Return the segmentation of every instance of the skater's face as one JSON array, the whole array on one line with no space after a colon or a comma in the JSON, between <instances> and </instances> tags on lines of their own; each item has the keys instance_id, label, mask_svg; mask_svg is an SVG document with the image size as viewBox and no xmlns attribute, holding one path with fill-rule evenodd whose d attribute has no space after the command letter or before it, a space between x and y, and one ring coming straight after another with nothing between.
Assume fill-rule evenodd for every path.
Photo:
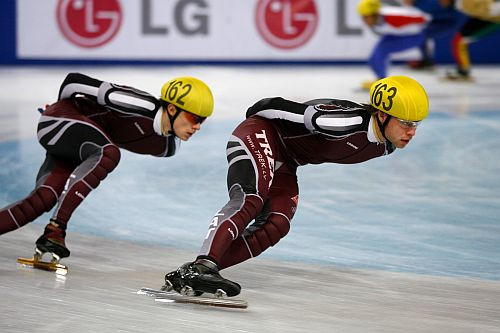
<instances>
[{"instance_id":1,"label":"skater's face","mask_svg":"<svg viewBox=\"0 0 500 333\"><path fill-rule=\"evenodd\" d=\"M385 134L388 140L397 148L401 149L406 147L406 146L416 134L416 127L414 123L410 122L402 121L395 117L391 117L385 129ZM382 123L384 122L387 117L387 113L379 112L379 117Z\"/></svg>"},{"instance_id":2,"label":"skater's face","mask_svg":"<svg viewBox=\"0 0 500 333\"><path fill-rule=\"evenodd\" d=\"M364 21L367 26L372 27L377 23L378 18L378 14L376 14L372 15L362 16L363 21Z\"/></svg>"},{"instance_id":3,"label":"skater's face","mask_svg":"<svg viewBox=\"0 0 500 333\"><path fill-rule=\"evenodd\" d=\"M438 0L439 3L442 7L447 8L452 6L453 5L453 1L451 0Z\"/></svg>"},{"instance_id":4,"label":"skater's face","mask_svg":"<svg viewBox=\"0 0 500 333\"><path fill-rule=\"evenodd\" d=\"M176 118L173 125L174 127L173 129L175 133L181 140L186 141L199 130L201 129L201 125L205 119L205 118L198 116L183 110L178 109L170 103L166 111L173 115L177 112L180 112Z\"/></svg>"}]
</instances>

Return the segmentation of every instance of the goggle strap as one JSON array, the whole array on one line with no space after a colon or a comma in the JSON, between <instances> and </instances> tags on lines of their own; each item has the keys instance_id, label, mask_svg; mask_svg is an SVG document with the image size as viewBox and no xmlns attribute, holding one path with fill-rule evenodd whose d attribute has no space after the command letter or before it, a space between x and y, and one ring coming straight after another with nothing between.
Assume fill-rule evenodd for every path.
<instances>
[{"instance_id":1,"label":"goggle strap","mask_svg":"<svg viewBox=\"0 0 500 333\"><path fill-rule=\"evenodd\" d=\"M176 118L177 118L181 111L182 110L180 110L176 108L176 113L173 115L171 115L167 110L167 114L169 118L171 127L171 130L168 131L168 133L173 135L176 136L174 129L174 122Z\"/></svg>"},{"instance_id":2,"label":"goggle strap","mask_svg":"<svg viewBox=\"0 0 500 333\"><path fill-rule=\"evenodd\" d=\"M385 134L385 129L389 121L392 116L390 114L386 114L387 116L387 117L383 124L379 119L378 114L376 117L378 125L382 134L386 141L389 141Z\"/></svg>"}]
</instances>

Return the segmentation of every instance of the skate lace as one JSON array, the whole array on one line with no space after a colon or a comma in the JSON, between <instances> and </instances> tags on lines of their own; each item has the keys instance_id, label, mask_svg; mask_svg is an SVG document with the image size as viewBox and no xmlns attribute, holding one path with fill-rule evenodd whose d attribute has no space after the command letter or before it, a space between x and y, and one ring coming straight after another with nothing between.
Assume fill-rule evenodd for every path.
<instances>
[{"instance_id":1,"label":"skate lace","mask_svg":"<svg viewBox=\"0 0 500 333\"><path fill-rule=\"evenodd\" d=\"M199 277L203 275L211 275L218 276L219 274L204 266L200 265L191 264L188 266L179 268L179 273L182 278L187 279L191 279Z\"/></svg>"}]
</instances>

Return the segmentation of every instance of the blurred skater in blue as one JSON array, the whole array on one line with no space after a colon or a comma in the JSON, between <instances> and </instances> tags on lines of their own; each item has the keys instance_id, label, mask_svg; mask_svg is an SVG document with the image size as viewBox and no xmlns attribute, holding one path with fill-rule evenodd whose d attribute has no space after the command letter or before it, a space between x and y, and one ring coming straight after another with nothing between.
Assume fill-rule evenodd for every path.
<instances>
[{"instance_id":1,"label":"blurred skater in blue","mask_svg":"<svg viewBox=\"0 0 500 333\"><path fill-rule=\"evenodd\" d=\"M392 54L416 47L420 47L425 41L425 36L424 31L431 19L431 16L415 8L406 6L382 6L380 0L361 0L358 5L358 11L366 25L370 27L372 31L381 36L374 48L368 62L378 80L387 76L387 67ZM367 81L362 84L362 88L368 90L374 81Z\"/></svg>"},{"instance_id":2,"label":"blurred skater in blue","mask_svg":"<svg viewBox=\"0 0 500 333\"><path fill-rule=\"evenodd\" d=\"M409 62L409 67L416 69L429 69L434 67L434 61L432 41L437 38L441 38L447 36L451 38L454 33L457 32L467 19L466 15L456 9L454 5L455 1L453 0L403 0L403 4L409 6L413 6L424 12L429 14L432 18L429 24L424 30L425 39L420 47L421 59Z\"/></svg>"}]
</instances>

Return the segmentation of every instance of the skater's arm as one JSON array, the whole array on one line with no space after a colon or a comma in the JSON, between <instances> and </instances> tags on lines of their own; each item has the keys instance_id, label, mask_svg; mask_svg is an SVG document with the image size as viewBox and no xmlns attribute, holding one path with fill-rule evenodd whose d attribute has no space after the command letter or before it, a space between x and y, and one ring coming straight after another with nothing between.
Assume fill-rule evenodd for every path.
<instances>
[{"instance_id":1,"label":"skater's arm","mask_svg":"<svg viewBox=\"0 0 500 333\"><path fill-rule=\"evenodd\" d=\"M367 116L368 114L362 105L348 101L340 100L331 100L326 103L324 102L328 100L318 100L322 103L308 106L304 114L304 123L306 128L312 133L317 133L332 137L338 138L363 130L363 115Z\"/></svg>"},{"instance_id":2,"label":"skater's arm","mask_svg":"<svg viewBox=\"0 0 500 333\"><path fill-rule=\"evenodd\" d=\"M69 98L73 98L79 95L87 96L87 97L96 101L99 87L103 83L101 81L79 73L69 73L66 77L61 86L59 91L58 100Z\"/></svg>"},{"instance_id":3,"label":"skater's arm","mask_svg":"<svg viewBox=\"0 0 500 333\"><path fill-rule=\"evenodd\" d=\"M109 82L101 81L79 73L69 73L60 88L59 99L71 98L82 95L111 110L127 114L145 116L149 118L154 118L156 112L160 107L160 103L158 99L146 92L127 86L114 84Z\"/></svg>"},{"instance_id":4,"label":"skater's arm","mask_svg":"<svg viewBox=\"0 0 500 333\"><path fill-rule=\"evenodd\" d=\"M361 114L364 111L362 106L356 103L348 101L329 99L322 99L314 100L304 103L298 103L284 99L280 97L262 99L247 110L246 116L249 117L254 115L269 119L278 119L301 124L310 132L315 134L319 133L333 137L338 137L346 135L360 126L363 121Z\"/></svg>"},{"instance_id":5,"label":"skater's arm","mask_svg":"<svg viewBox=\"0 0 500 333\"><path fill-rule=\"evenodd\" d=\"M295 102L279 97L273 97L260 100L248 109L246 113L247 118L254 115L269 119L279 119L288 120L294 122L303 122L303 118L305 109L306 109L307 105L300 103Z\"/></svg>"},{"instance_id":6,"label":"skater's arm","mask_svg":"<svg viewBox=\"0 0 500 333\"><path fill-rule=\"evenodd\" d=\"M372 27L374 32L380 35L396 35L401 36L414 35L422 32L430 21L432 17L416 8L410 7L396 7L388 6L382 8L380 11L381 18L377 24Z\"/></svg>"}]
</instances>

